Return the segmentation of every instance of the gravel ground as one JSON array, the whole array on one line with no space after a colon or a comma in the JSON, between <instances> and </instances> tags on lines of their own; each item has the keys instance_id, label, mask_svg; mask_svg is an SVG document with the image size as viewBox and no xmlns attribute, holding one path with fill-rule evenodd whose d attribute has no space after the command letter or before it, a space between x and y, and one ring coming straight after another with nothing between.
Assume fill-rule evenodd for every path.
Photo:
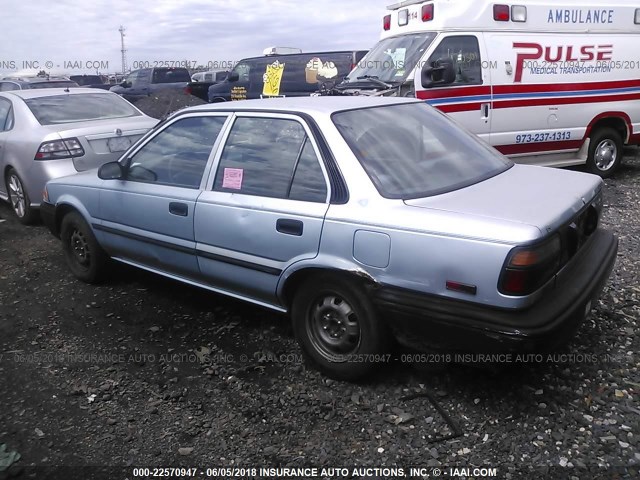
<instances>
[{"instance_id":1,"label":"gravel ground","mask_svg":"<svg viewBox=\"0 0 640 480\"><path fill-rule=\"evenodd\" d=\"M632 149L624 168L606 184L605 224L620 236L620 250L614 273L599 302L563 356L516 358L506 365L456 364L435 353L416 363L402 362L406 352L396 352L398 360L381 368L377 379L358 384L335 382L304 366L286 317L126 267L116 267L114 278L102 286L89 286L74 279L64 264L59 243L42 226L24 227L15 222L6 204L0 204L0 267L0 461L13 451L22 457L0 479L11 474L20 478L99 478L101 470L53 467L109 466L108 478L133 478L131 466L167 467L200 466L199 478L231 478L230 474L206 476L206 467L348 467L350 472L325 472L324 478L400 478L391 471L353 471L354 466L400 468L407 477L411 467L440 468L444 478L472 478L474 467L497 468L497 478L640 478L639 340L636 334L640 310L637 259L640 254L640 153Z\"/></svg>"},{"instance_id":2,"label":"gravel ground","mask_svg":"<svg viewBox=\"0 0 640 480\"><path fill-rule=\"evenodd\" d=\"M138 100L133 103L144 113L154 118L160 119L164 119L172 113L183 108L199 105L207 103L201 99L192 95L188 95L180 91L172 90L161 90L156 93Z\"/></svg>"}]
</instances>

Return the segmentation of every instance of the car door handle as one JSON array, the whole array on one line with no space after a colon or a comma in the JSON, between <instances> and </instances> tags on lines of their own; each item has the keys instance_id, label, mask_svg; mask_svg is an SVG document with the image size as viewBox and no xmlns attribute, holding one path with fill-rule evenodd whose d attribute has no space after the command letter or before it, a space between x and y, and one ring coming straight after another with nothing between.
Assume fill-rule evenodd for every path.
<instances>
[{"instance_id":1,"label":"car door handle","mask_svg":"<svg viewBox=\"0 0 640 480\"><path fill-rule=\"evenodd\" d=\"M184 203L176 202L170 202L169 207L169 212L174 215L181 216L188 216L188 205Z\"/></svg>"},{"instance_id":2,"label":"car door handle","mask_svg":"<svg viewBox=\"0 0 640 480\"><path fill-rule=\"evenodd\" d=\"M278 219L276 223L276 230L281 233L289 235L298 236L302 236L303 232L303 222L298 220L286 219Z\"/></svg>"}]
</instances>

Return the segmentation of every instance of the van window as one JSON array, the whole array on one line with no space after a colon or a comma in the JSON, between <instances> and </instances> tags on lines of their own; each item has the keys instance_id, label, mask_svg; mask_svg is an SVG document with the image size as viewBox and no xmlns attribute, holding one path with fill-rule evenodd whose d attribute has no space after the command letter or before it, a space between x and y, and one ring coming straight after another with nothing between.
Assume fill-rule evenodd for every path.
<instances>
[{"instance_id":1,"label":"van window","mask_svg":"<svg viewBox=\"0 0 640 480\"><path fill-rule=\"evenodd\" d=\"M456 73L456 78L452 85L478 85L482 84L482 73L480 52L477 38L474 36L466 35L464 36L451 36L444 38L431 55L427 63L431 64L436 61L443 58L450 58L453 62Z\"/></svg>"}]
</instances>

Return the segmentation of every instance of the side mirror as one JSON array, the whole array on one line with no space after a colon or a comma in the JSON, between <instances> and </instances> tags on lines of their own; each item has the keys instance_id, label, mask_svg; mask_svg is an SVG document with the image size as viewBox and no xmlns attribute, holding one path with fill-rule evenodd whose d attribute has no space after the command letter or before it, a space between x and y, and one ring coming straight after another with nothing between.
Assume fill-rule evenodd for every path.
<instances>
[{"instance_id":1,"label":"side mirror","mask_svg":"<svg viewBox=\"0 0 640 480\"><path fill-rule=\"evenodd\" d=\"M120 86L124 88L130 88L131 86L131 84L125 80L120 83Z\"/></svg>"},{"instance_id":2,"label":"side mirror","mask_svg":"<svg viewBox=\"0 0 640 480\"><path fill-rule=\"evenodd\" d=\"M421 71L421 82L423 88L431 88L435 86L439 86L452 84L456 80L456 75L453 62L450 58L441 58L431 63L431 66L427 65L424 66Z\"/></svg>"},{"instance_id":3,"label":"side mirror","mask_svg":"<svg viewBox=\"0 0 640 480\"><path fill-rule=\"evenodd\" d=\"M106 163L101 166L98 171L98 177L103 180L118 180L124 178L124 169L120 163L116 161Z\"/></svg>"},{"instance_id":4,"label":"side mirror","mask_svg":"<svg viewBox=\"0 0 640 480\"><path fill-rule=\"evenodd\" d=\"M239 80L239 76L238 72L230 72L227 77L227 80L230 82L235 82Z\"/></svg>"}]
</instances>

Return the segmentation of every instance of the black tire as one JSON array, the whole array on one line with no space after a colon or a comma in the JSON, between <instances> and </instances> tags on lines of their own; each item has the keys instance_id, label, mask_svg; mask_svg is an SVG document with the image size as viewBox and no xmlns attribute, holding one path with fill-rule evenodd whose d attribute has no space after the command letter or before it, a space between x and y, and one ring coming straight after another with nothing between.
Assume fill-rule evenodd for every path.
<instances>
[{"instance_id":1,"label":"black tire","mask_svg":"<svg viewBox=\"0 0 640 480\"><path fill-rule=\"evenodd\" d=\"M292 311L293 329L307 362L325 374L335 379L352 381L363 378L380 366L386 352L388 336L384 327L379 321L371 303L361 288L354 282L331 275L324 275L310 279L299 288L293 300Z\"/></svg>"},{"instance_id":2,"label":"black tire","mask_svg":"<svg viewBox=\"0 0 640 480\"><path fill-rule=\"evenodd\" d=\"M97 241L92 231L84 219L79 213L74 211L65 215L62 221L61 228L61 237L63 253L67 264L74 275L81 280L88 283L98 283L103 280L107 269L108 256L104 251Z\"/></svg>"},{"instance_id":3,"label":"black tire","mask_svg":"<svg viewBox=\"0 0 640 480\"><path fill-rule=\"evenodd\" d=\"M29 225L35 222L38 218L39 212L30 206L30 199L22 181L15 169L12 168L8 170L5 181L10 204L19 222L25 225Z\"/></svg>"},{"instance_id":4,"label":"black tire","mask_svg":"<svg viewBox=\"0 0 640 480\"><path fill-rule=\"evenodd\" d=\"M598 129L591 135L587 163L588 170L593 173L603 178L608 178L613 175L620 164L624 154L624 148L623 141L619 132L612 128L607 127Z\"/></svg>"}]
</instances>

